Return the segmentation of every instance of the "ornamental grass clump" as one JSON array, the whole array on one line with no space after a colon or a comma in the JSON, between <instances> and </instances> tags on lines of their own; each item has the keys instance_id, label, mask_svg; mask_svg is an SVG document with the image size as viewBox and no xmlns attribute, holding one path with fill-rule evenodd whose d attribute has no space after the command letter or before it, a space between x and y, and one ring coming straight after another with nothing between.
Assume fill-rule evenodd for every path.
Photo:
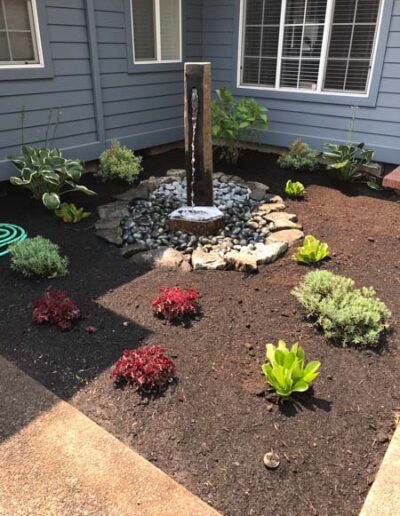
<instances>
[{"instance_id":1,"label":"ornamental grass clump","mask_svg":"<svg viewBox=\"0 0 400 516\"><path fill-rule=\"evenodd\" d=\"M147 392L155 392L163 390L173 381L176 369L175 365L171 359L165 355L165 349L158 346L146 346L135 350L125 350L122 356L116 363L110 375L118 384L129 384L134 386L138 391Z\"/></svg>"},{"instance_id":2,"label":"ornamental grass clump","mask_svg":"<svg viewBox=\"0 0 400 516\"><path fill-rule=\"evenodd\" d=\"M321 328L326 337L339 343L344 347L351 345L366 347L374 347L378 345L381 335L390 328L389 321L391 313L386 306L376 295L375 290L371 287L355 288L354 280L325 271L315 271L309 273L301 284L292 291L295 298L301 303L309 318L313 320L316 325Z\"/></svg>"},{"instance_id":3,"label":"ornamental grass clump","mask_svg":"<svg viewBox=\"0 0 400 516\"><path fill-rule=\"evenodd\" d=\"M42 297L33 306L32 318L35 323L40 324L44 324L46 323L58 326L61 330L65 331L71 329L73 321L78 320L81 315L80 311L76 303L63 291L48 289Z\"/></svg>"},{"instance_id":4,"label":"ornamental grass clump","mask_svg":"<svg viewBox=\"0 0 400 516\"><path fill-rule=\"evenodd\" d=\"M28 276L35 275L48 278L62 277L68 275L68 257L60 257L59 246L47 239L40 236L37 236L18 243L10 247L11 263L11 268L22 273L23 275Z\"/></svg>"},{"instance_id":5,"label":"ornamental grass clump","mask_svg":"<svg viewBox=\"0 0 400 516\"><path fill-rule=\"evenodd\" d=\"M129 183L134 183L137 179L143 169L142 164L142 157L135 155L133 151L125 146L122 146L120 142L116 140L113 140L110 147L103 152L100 157L100 164L99 175L104 178L109 179L119 179Z\"/></svg>"},{"instance_id":6,"label":"ornamental grass clump","mask_svg":"<svg viewBox=\"0 0 400 516\"><path fill-rule=\"evenodd\" d=\"M262 370L269 385L274 388L278 396L282 399L289 399L294 392L304 392L308 390L311 384L319 375L320 362L316 361L312 361L305 365L305 353L303 348L296 342L289 350L284 341L280 340L277 347L272 344L267 344L266 349L266 353L267 363L262 365Z\"/></svg>"},{"instance_id":7,"label":"ornamental grass clump","mask_svg":"<svg viewBox=\"0 0 400 516\"><path fill-rule=\"evenodd\" d=\"M169 288L160 288L161 295L154 298L151 304L154 314L154 315L172 323L179 323L186 322L199 314L200 308L198 301L199 293L193 289L184 290L179 287L173 287Z\"/></svg>"}]
</instances>

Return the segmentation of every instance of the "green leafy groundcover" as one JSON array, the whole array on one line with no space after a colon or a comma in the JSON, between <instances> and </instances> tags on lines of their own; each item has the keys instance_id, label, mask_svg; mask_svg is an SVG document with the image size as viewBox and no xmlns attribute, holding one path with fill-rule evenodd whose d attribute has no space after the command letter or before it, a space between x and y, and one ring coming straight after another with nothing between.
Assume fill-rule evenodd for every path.
<instances>
[{"instance_id":1,"label":"green leafy groundcover","mask_svg":"<svg viewBox=\"0 0 400 516\"><path fill-rule=\"evenodd\" d=\"M307 314L324 333L326 337L340 343L344 347L349 345L374 347L378 344L381 336L390 326L389 321L391 313L384 303L376 295L375 290L371 287L355 288L355 284L352 279L337 275L327 271L313 271L306 276L303 282L292 291L295 298L301 303Z\"/></svg>"},{"instance_id":2,"label":"green leafy groundcover","mask_svg":"<svg viewBox=\"0 0 400 516\"><path fill-rule=\"evenodd\" d=\"M328 244L323 243L311 235L307 235L304 240L303 246L298 248L296 253L292 257L298 262L303 264L310 265L320 262L330 256Z\"/></svg>"}]
</instances>

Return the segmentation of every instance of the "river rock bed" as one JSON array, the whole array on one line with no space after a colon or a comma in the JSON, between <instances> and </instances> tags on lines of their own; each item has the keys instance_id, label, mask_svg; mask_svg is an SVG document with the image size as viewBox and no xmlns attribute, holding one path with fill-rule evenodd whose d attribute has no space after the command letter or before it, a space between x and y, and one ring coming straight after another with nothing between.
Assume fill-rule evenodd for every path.
<instances>
[{"instance_id":1,"label":"river rock bed","mask_svg":"<svg viewBox=\"0 0 400 516\"><path fill-rule=\"evenodd\" d=\"M174 250L172 263L180 265L184 262L195 269L221 269L230 267L242 270L257 270L258 265L274 261L287 250L288 246L301 240L303 234L295 214L284 213L285 206L281 197L269 193L269 189L265 184L254 182L244 182L241 178L220 173L213 174L214 204L225 214L225 226L214 236L198 236L178 231L174 232L169 230L169 215L175 210L186 205L186 179L184 170L170 170L166 177L158 178L152 177L118 197L117 201L99 208L100 219L96 224L96 231L99 236L114 244L122 246L122 255L140 262L141 256L146 263L154 262L158 266L171 265L171 251L164 260L162 250ZM182 260L177 259L181 254Z\"/></svg>"}]
</instances>

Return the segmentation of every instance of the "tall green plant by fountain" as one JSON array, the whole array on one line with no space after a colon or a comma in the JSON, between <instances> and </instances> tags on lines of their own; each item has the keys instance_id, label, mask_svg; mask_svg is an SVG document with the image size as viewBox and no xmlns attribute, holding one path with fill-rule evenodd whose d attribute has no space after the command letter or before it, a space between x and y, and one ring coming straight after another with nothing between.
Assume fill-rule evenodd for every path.
<instances>
[{"instance_id":1,"label":"tall green plant by fountain","mask_svg":"<svg viewBox=\"0 0 400 516\"><path fill-rule=\"evenodd\" d=\"M226 160L229 164L234 165L237 163L242 151L242 140L258 139L258 131L268 129L268 122L267 109L260 105L255 99L243 97L239 102L236 102L231 92L225 88L216 89L216 98L212 103L212 131L213 137L221 141L222 146L221 151L221 157Z\"/></svg>"}]
</instances>

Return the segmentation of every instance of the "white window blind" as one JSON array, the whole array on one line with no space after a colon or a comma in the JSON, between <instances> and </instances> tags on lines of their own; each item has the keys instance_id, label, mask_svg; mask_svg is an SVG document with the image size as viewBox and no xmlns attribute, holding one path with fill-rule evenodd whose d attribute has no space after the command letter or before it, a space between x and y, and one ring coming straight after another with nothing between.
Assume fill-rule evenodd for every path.
<instances>
[{"instance_id":1,"label":"white window blind","mask_svg":"<svg viewBox=\"0 0 400 516\"><path fill-rule=\"evenodd\" d=\"M37 36L35 26L35 17L36 13L31 0L0 0L0 65L31 65L40 63Z\"/></svg>"},{"instance_id":2,"label":"white window blind","mask_svg":"<svg viewBox=\"0 0 400 516\"><path fill-rule=\"evenodd\" d=\"M132 0L133 33L134 37L134 53L136 62L168 62L181 60L181 0Z\"/></svg>"},{"instance_id":3,"label":"white window blind","mask_svg":"<svg viewBox=\"0 0 400 516\"><path fill-rule=\"evenodd\" d=\"M363 93L367 91L375 44L381 0L243 0L242 21L241 84L261 86L278 89L291 89L315 91L333 91Z\"/></svg>"}]
</instances>

